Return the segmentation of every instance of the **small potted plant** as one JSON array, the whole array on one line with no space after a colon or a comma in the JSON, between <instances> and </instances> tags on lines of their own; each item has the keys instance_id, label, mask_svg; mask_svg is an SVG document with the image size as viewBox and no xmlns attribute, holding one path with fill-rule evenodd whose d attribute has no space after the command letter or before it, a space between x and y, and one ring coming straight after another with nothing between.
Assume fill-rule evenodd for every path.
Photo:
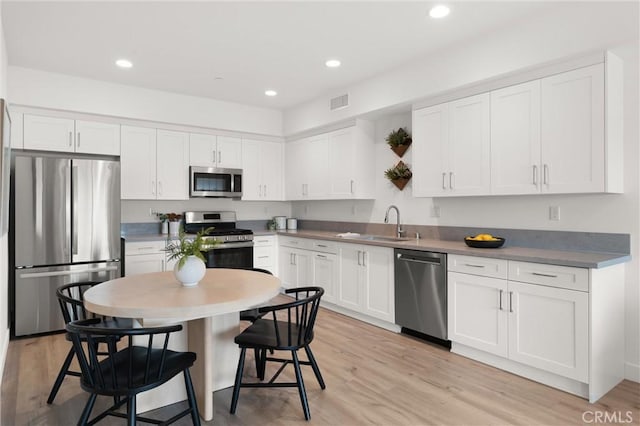
<instances>
[{"instance_id":1,"label":"small potted plant","mask_svg":"<svg viewBox=\"0 0 640 426\"><path fill-rule=\"evenodd\" d=\"M157 218L158 218L161 223L161 233L164 234L168 234L168 214L164 213L156 213Z\"/></svg>"},{"instance_id":2,"label":"small potted plant","mask_svg":"<svg viewBox=\"0 0 640 426\"><path fill-rule=\"evenodd\" d=\"M201 253L210 249L218 243L217 241L208 242L205 248L203 237L215 228L211 227L198 232L195 236L195 238L187 237L184 232L180 232L179 236L179 240L168 245L165 250L169 255L169 260L178 259L174 268L174 273L177 279L181 282L183 286L195 286L204 276L206 271L204 255Z\"/></svg>"},{"instance_id":3,"label":"small potted plant","mask_svg":"<svg viewBox=\"0 0 640 426\"><path fill-rule=\"evenodd\" d=\"M408 166L403 162L399 161L394 167L390 168L385 171L385 177L391 181L398 189L403 190L403 189L411 178L412 177L412 173Z\"/></svg>"},{"instance_id":4,"label":"small potted plant","mask_svg":"<svg viewBox=\"0 0 640 426\"><path fill-rule=\"evenodd\" d=\"M167 214L167 218L169 222L169 231L170 235L174 236L178 236L179 235L182 216L181 214L177 214L172 212Z\"/></svg>"},{"instance_id":5,"label":"small potted plant","mask_svg":"<svg viewBox=\"0 0 640 426\"><path fill-rule=\"evenodd\" d=\"M412 137L408 134L404 128L398 128L398 130L394 130L387 136L386 140L391 149L400 157L402 157L412 142Z\"/></svg>"}]
</instances>

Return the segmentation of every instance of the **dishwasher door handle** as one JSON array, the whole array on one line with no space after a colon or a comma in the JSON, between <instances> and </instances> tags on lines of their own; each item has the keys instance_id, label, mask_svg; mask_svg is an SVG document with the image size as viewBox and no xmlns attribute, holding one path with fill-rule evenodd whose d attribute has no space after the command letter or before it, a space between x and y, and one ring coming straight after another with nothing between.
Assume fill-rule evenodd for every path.
<instances>
[{"instance_id":1,"label":"dishwasher door handle","mask_svg":"<svg viewBox=\"0 0 640 426\"><path fill-rule=\"evenodd\" d=\"M433 265L441 265L441 261L440 258L430 259L431 258L426 258L418 259L409 257L405 257L404 258L402 254L397 254L398 259L403 261L417 263Z\"/></svg>"}]
</instances>

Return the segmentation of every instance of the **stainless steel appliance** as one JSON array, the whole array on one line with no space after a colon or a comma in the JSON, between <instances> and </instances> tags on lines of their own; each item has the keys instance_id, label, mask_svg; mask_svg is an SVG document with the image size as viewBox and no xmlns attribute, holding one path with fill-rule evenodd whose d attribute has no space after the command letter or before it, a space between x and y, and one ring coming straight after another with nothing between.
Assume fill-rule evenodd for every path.
<instances>
[{"instance_id":1,"label":"stainless steel appliance","mask_svg":"<svg viewBox=\"0 0 640 426\"><path fill-rule=\"evenodd\" d=\"M216 197L239 198L242 196L242 169L226 169L190 166L190 197Z\"/></svg>"},{"instance_id":2,"label":"stainless steel appliance","mask_svg":"<svg viewBox=\"0 0 640 426\"><path fill-rule=\"evenodd\" d=\"M10 237L13 250L10 260L13 273L11 287L12 299L11 320L13 337L49 332L63 329L64 324L55 293L58 287L67 283L83 281L106 281L120 276L120 163L114 159L99 159L88 156L67 156L23 151L14 153L11 174L11 208L12 223Z\"/></svg>"},{"instance_id":3,"label":"stainless steel appliance","mask_svg":"<svg viewBox=\"0 0 640 426\"><path fill-rule=\"evenodd\" d=\"M185 227L185 233L193 234L210 227L215 227L205 238L205 248L207 241L218 241L219 243L205 253L206 264L207 268L253 268L253 231L246 229L236 229L236 214L232 211L192 211L184 213Z\"/></svg>"},{"instance_id":4,"label":"stainless steel appliance","mask_svg":"<svg viewBox=\"0 0 640 426\"><path fill-rule=\"evenodd\" d=\"M440 253L401 249L395 249L395 273L395 300L396 324L400 325L406 333L417 332L429 338L435 338L439 343L448 344L447 337L447 275L446 254Z\"/></svg>"}]
</instances>

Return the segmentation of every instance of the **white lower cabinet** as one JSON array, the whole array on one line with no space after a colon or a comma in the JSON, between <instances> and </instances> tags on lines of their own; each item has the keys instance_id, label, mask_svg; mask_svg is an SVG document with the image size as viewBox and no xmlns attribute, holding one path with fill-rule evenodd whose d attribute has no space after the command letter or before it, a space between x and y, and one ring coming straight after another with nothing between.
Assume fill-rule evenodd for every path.
<instances>
[{"instance_id":1,"label":"white lower cabinet","mask_svg":"<svg viewBox=\"0 0 640 426\"><path fill-rule=\"evenodd\" d=\"M311 275L311 285L321 287L325 290L322 300L329 303L336 303L336 289L338 281L338 260L336 254L314 252L311 258L311 267L310 271Z\"/></svg>"},{"instance_id":2,"label":"white lower cabinet","mask_svg":"<svg viewBox=\"0 0 640 426\"><path fill-rule=\"evenodd\" d=\"M279 264L278 271L283 287L287 289L301 287L310 285L309 271L310 255L309 251L281 245L278 252Z\"/></svg>"},{"instance_id":3,"label":"white lower cabinet","mask_svg":"<svg viewBox=\"0 0 640 426\"><path fill-rule=\"evenodd\" d=\"M448 333L452 343L452 351L588 398L594 402L621 381L624 375L624 361L619 352L624 350L624 338L620 329L624 323L623 317L617 312L623 300L623 264L597 270L477 257L449 255L448 268Z\"/></svg>"},{"instance_id":4,"label":"white lower cabinet","mask_svg":"<svg viewBox=\"0 0 640 426\"><path fill-rule=\"evenodd\" d=\"M354 311L388 322L393 323L395 319L393 273L393 249L389 248L355 244L340 244L340 270L336 304Z\"/></svg>"},{"instance_id":5,"label":"white lower cabinet","mask_svg":"<svg viewBox=\"0 0 640 426\"><path fill-rule=\"evenodd\" d=\"M254 248L253 263L254 267L270 271L273 275L277 275L277 244L275 235L268 235L266 236L258 236L254 237Z\"/></svg>"},{"instance_id":6,"label":"white lower cabinet","mask_svg":"<svg viewBox=\"0 0 640 426\"><path fill-rule=\"evenodd\" d=\"M167 265L166 254L164 251L166 244L164 241L151 241L147 242L125 242L125 276L129 276L147 273L167 271Z\"/></svg>"}]
</instances>

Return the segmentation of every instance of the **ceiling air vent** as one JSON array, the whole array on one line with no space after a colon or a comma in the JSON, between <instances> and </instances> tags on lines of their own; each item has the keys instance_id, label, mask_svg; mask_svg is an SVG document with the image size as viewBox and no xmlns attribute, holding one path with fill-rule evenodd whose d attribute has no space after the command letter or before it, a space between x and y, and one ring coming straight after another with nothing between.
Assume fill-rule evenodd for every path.
<instances>
[{"instance_id":1,"label":"ceiling air vent","mask_svg":"<svg viewBox=\"0 0 640 426\"><path fill-rule=\"evenodd\" d=\"M330 110L336 110L348 107L349 105L349 96L348 94L344 94L331 99L330 102Z\"/></svg>"}]
</instances>

